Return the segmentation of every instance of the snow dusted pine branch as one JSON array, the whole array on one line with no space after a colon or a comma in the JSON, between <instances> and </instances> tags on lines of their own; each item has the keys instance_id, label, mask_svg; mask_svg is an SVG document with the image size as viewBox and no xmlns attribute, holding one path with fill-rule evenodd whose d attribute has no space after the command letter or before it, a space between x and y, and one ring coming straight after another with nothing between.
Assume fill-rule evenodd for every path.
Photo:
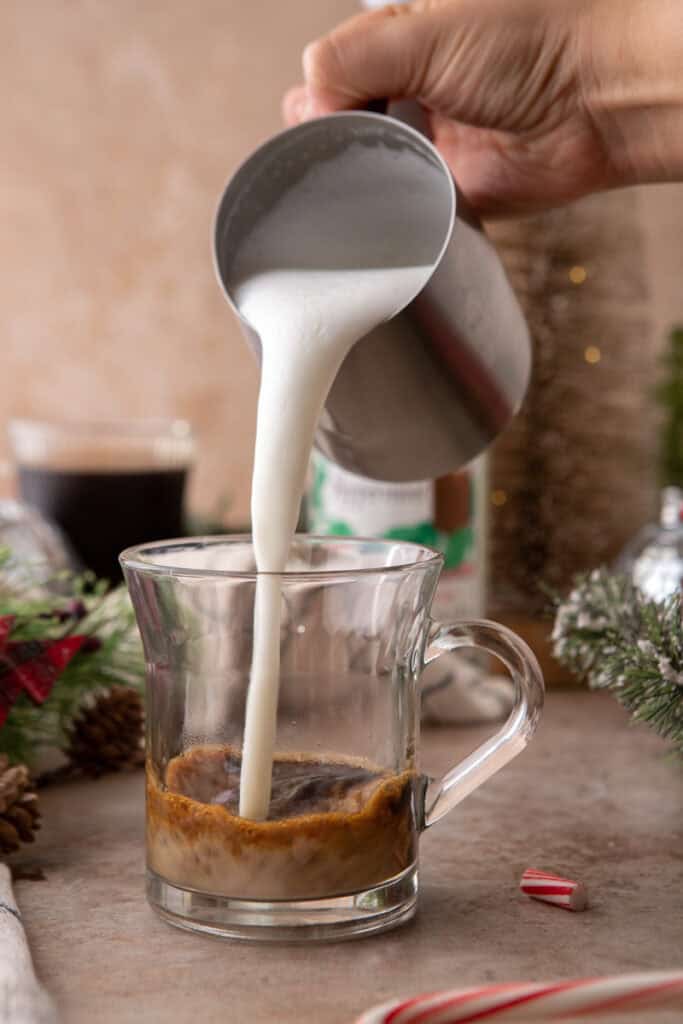
<instances>
[{"instance_id":1,"label":"snow dusted pine branch","mask_svg":"<svg viewBox=\"0 0 683 1024\"><path fill-rule=\"evenodd\" d=\"M556 614L552 637L554 656L566 667L588 682L593 689L611 689L636 720L647 722L662 736L673 741L679 755L683 755L683 607L680 593L663 602L656 602L645 598L628 577L613 574L602 568L587 574L577 577L572 590L565 600L556 602Z\"/></svg>"}]
</instances>

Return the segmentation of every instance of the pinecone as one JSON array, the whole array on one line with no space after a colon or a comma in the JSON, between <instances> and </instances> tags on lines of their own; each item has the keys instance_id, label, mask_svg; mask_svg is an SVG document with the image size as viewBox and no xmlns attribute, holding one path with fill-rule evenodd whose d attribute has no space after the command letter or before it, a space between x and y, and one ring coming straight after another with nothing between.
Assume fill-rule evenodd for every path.
<instances>
[{"instance_id":1,"label":"pinecone","mask_svg":"<svg viewBox=\"0 0 683 1024\"><path fill-rule=\"evenodd\" d=\"M40 827L39 820L40 816L37 796L33 789L28 769L24 764L10 765L8 756L0 753L0 856L15 852L22 842L33 842L35 831Z\"/></svg>"},{"instance_id":2,"label":"pinecone","mask_svg":"<svg viewBox=\"0 0 683 1024\"><path fill-rule=\"evenodd\" d=\"M107 772L137 767L144 762L143 734L144 730L144 709L142 699L137 691L123 686L116 686L95 696L85 703L75 717L68 731L68 743L66 753L72 766L82 773L96 777Z\"/></svg>"}]
</instances>

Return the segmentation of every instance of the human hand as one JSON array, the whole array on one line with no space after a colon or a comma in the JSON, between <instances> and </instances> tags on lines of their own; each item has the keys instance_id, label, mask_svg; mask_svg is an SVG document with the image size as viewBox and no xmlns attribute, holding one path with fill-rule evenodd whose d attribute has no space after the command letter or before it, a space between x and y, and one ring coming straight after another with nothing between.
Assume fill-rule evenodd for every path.
<instances>
[{"instance_id":1,"label":"human hand","mask_svg":"<svg viewBox=\"0 0 683 1024\"><path fill-rule=\"evenodd\" d=\"M470 202L484 215L517 213L557 205L592 191L648 180L667 180L683 174L683 19L679 0L660 0L655 8L643 0L463 0L417 0L354 17L304 51L305 84L289 91L283 105L288 124L341 110L362 107L377 98L414 98L424 107L431 136Z\"/></svg>"}]
</instances>

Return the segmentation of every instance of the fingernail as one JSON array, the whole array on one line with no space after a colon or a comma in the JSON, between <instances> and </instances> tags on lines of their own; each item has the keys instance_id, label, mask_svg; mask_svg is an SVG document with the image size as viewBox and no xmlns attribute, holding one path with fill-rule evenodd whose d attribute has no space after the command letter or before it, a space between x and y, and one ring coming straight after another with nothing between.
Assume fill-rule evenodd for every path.
<instances>
[{"instance_id":1,"label":"fingernail","mask_svg":"<svg viewBox=\"0 0 683 1024\"><path fill-rule=\"evenodd\" d=\"M315 41L308 44L304 49L302 53L302 66L305 79L308 81L312 63L314 51L316 47L316 43Z\"/></svg>"},{"instance_id":2,"label":"fingernail","mask_svg":"<svg viewBox=\"0 0 683 1024\"><path fill-rule=\"evenodd\" d=\"M298 96L290 102L290 114L298 122L306 119L306 111L308 103L305 96Z\"/></svg>"},{"instance_id":3,"label":"fingernail","mask_svg":"<svg viewBox=\"0 0 683 1024\"><path fill-rule=\"evenodd\" d=\"M308 97L304 102L301 116L303 120L310 120L322 116L325 112L324 108L312 97Z\"/></svg>"}]
</instances>

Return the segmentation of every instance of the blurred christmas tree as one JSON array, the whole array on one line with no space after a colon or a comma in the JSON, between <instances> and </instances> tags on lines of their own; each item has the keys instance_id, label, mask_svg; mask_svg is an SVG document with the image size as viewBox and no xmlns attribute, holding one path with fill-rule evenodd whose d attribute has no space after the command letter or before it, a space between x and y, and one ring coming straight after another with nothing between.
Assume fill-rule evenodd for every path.
<instances>
[{"instance_id":1,"label":"blurred christmas tree","mask_svg":"<svg viewBox=\"0 0 683 1024\"><path fill-rule=\"evenodd\" d=\"M653 519L657 502L657 448L656 407L653 397L659 368L658 349L649 321L649 298L637 193L623 191L591 197L570 206L518 222L501 222L489 226L526 314L532 336L534 363L529 390L520 414L494 446L491 459L490 574L491 613L539 619L545 608L544 584L559 593L568 589L575 574L610 562L644 523ZM683 350L677 351L681 363L676 404L683 425Z\"/></svg>"},{"instance_id":2,"label":"blurred christmas tree","mask_svg":"<svg viewBox=\"0 0 683 1024\"><path fill-rule=\"evenodd\" d=\"M664 411L664 420L661 433L660 480L662 486L675 486L683 489L683 326L677 326L671 332L669 338L669 346L664 356L665 377L656 392Z\"/></svg>"},{"instance_id":3,"label":"blurred christmas tree","mask_svg":"<svg viewBox=\"0 0 683 1024\"><path fill-rule=\"evenodd\" d=\"M662 362L664 372L656 393L663 413L659 434L658 460L661 489L659 520L647 523L625 546L616 562L617 569L628 577L644 596L656 601L662 601L683 590L683 330L679 327L672 330Z\"/></svg>"}]
</instances>

